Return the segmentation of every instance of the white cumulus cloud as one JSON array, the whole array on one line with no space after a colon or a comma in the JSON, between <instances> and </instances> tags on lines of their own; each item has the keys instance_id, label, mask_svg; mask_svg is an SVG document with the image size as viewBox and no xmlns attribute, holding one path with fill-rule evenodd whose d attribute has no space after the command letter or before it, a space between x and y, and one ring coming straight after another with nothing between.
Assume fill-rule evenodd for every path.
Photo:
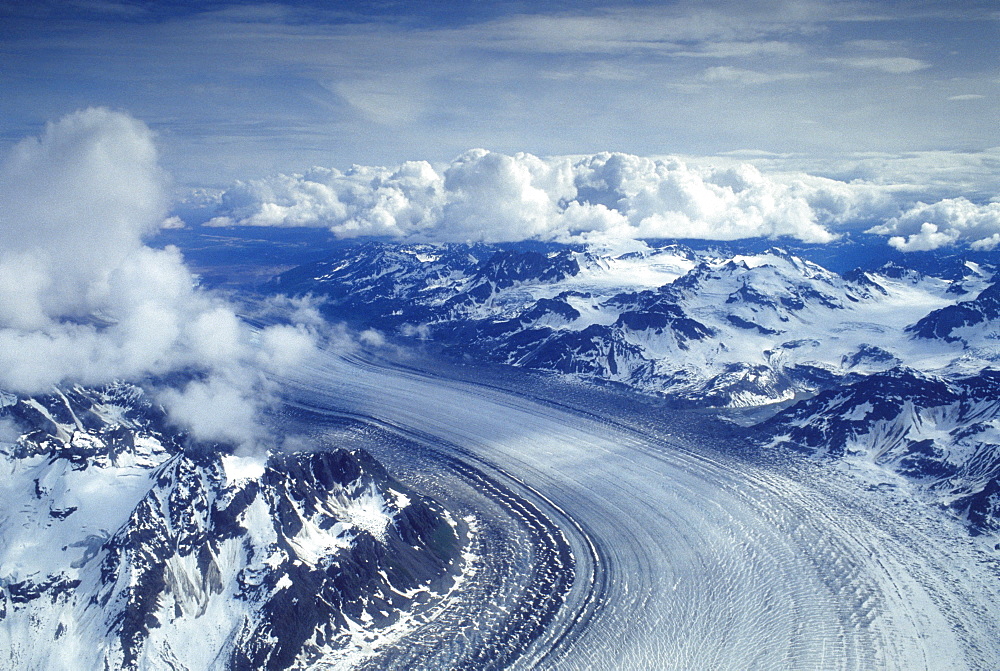
<instances>
[{"instance_id":1,"label":"white cumulus cloud","mask_svg":"<svg viewBox=\"0 0 1000 671\"><path fill-rule=\"evenodd\" d=\"M728 240L740 238L789 236L809 241L827 241L836 237L825 224L844 212L829 210L839 205L849 209L848 197L823 186L785 183L768 177L750 165L722 168L697 168L677 159L658 160L621 153L604 153L586 157L539 157L524 153L509 155L478 149L464 153L449 164L436 168L425 162L408 162L396 168L355 167L346 172L318 167L302 175L281 175L268 179L237 183L223 195L220 213L208 225L291 226L323 226L341 237L376 236L443 241L583 240L595 236L605 238L674 237Z\"/></svg>"},{"instance_id":2,"label":"white cumulus cloud","mask_svg":"<svg viewBox=\"0 0 1000 671\"><path fill-rule=\"evenodd\" d=\"M176 248L154 249L143 244L144 236L158 229L164 221L167 179L158 166L152 132L142 123L125 114L104 109L86 109L49 124L40 137L22 140L0 164L0 388L23 393L41 393L61 383L102 384L116 379L149 380L180 372L186 383L157 391L174 420L202 439L244 443L262 435L255 416L268 398L264 370L286 367L302 350L309 333L302 327L271 327L255 337L223 299L199 289Z\"/></svg>"},{"instance_id":3,"label":"white cumulus cloud","mask_svg":"<svg viewBox=\"0 0 1000 671\"><path fill-rule=\"evenodd\" d=\"M918 203L898 216L890 219L884 224L871 228L870 232L890 236L888 244L903 251L931 250L960 242L967 243L974 249L993 250L1000 242L1000 203L995 202L978 205L964 198L947 198L932 204Z\"/></svg>"},{"instance_id":4,"label":"white cumulus cloud","mask_svg":"<svg viewBox=\"0 0 1000 671\"><path fill-rule=\"evenodd\" d=\"M608 243L651 238L687 238L729 240L757 237L789 237L808 242L829 242L848 230L862 230L888 236L890 245L909 251L965 242L978 249L998 245L997 204L977 205L962 197L945 197L931 204L916 201L917 194L947 195L940 185L928 182L927 174L911 174L910 168L880 179L890 159L876 156L852 166L836 179L807 173L801 166L785 171L780 161L762 161L763 169L747 162L722 158L695 163L675 158L654 158L607 152L586 156L538 157L528 153L506 154L474 148L442 166L414 160L393 168L356 166L345 172L317 167L305 173L237 183L222 194L219 214L209 226L323 226L339 237L381 236L410 241L453 242L503 242L525 240ZM997 152L984 152L982 156L962 157L972 167L951 169L971 191L981 191ZM949 157L935 154L907 157L914 170Z\"/></svg>"},{"instance_id":5,"label":"white cumulus cloud","mask_svg":"<svg viewBox=\"0 0 1000 671\"><path fill-rule=\"evenodd\" d=\"M695 169L678 160L655 160L621 154L600 154L578 163L578 184L585 195L621 213L625 226L619 230L623 237L640 238L670 237L730 240L751 237L792 236L806 241L821 242L832 240L835 236L816 220L815 214L804 197L796 194L787 186L767 177L750 165L722 168Z\"/></svg>"},{"instance_id":6,"label":"white cumulus cloud","mask_svg":"<svg viewBox=\"0 0 1000 671\"><path fill-rule=\"evenodd\" d=\"M8 272L23 274L25 280L0 290L19 294L17 301L0 300L0 323L37 324L54 316L84 316L97 304L108 299L107 275L140 248L142 236L156 229L166 213L165 177L158 168L152 134L145 125L127 116L102 109L88 109L49 124L40 138L29 138L16 145L0 166L0 262Z\"/></svg>"}]
</instances>

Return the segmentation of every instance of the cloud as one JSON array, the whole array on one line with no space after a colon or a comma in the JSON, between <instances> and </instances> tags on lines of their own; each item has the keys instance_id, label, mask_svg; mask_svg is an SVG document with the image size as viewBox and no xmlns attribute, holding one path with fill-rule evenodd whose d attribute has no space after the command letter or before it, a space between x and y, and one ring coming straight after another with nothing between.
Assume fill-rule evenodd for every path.
<instances>
[{"instance_id":1,"label":"cloud","mask_svg":"<svg viewBox=\"0 0 1000 671\"><path fill-rule=\"evenodd\" d=\"M173 229L181 229L186 228L186 223L178 216L174 215L163 220L160 225L160 228L168 230Z\"/></svg>"},{"instance_id":2,"label":"cloud","mask_svg":"<svg viewBox=\"0 0 1000 671\"><path fill-rule=\"evenodd\" d=\"M954 231L941 231L937 225L925 221L920 227L919 232L912 234L908 237L896 236L889 238L889 245L904 252L921 251L927 251L950 245L956 242L958 238Z\"/></svg>"},{"instance_id":3,"label":"cloud","mask_svg":"<svg viewBox=\"0 0 1000 671\"><path fill-rule=\"evenodd\" d=\"M285 368L305 351L306 327L280 326L266 328L255 337L224 300L199 288L176 248L151 249L142 240L164 222L167 178L158 167L153 135L144 124L125 114L104 109L86 109L47 125L42 135L19 142L0 165L0 388L22 393L40 393L64 383L101 384L117 379L147 381L178 373L188 382L176 387L154 389L174 420L200 439L246 442L264 435L255 415L270 401L265 372Z\"/></svg>"},{"instance_id":4,"label":"cloud","mask_svg":"<svg viewBox=\"0 0 1000 671\"><path fill-rule=\"evenodd\" d=\"M155 230L166 212L165 176L157 167L156 151L149 128L130 117L102 109L88 109L48 125L42 137L26 139L15 146L0 168L0 258L6 267L18 266L28 271L25 282L16 284L17 300L5 295L0 308L0 323L27 324L55 316L86 316L94 305L107 299L106 275L140 248L142 236ZM2 291L12 291L8 283Z\"/></svg>"},{"instance_id":5,"label":"cloud","mask_svg":"<svg viewBox=\"0 0 1000 671\"><path fill-rule=\"evenodd\" d=\"M995 245L997 204L978 206L959 194L988 198L1000 160L998 150L972 153L928 152L901 155L871 154L816 163L800 157L745 153L735 157L684 160L669 157L651 158L622 153L545 157L524 153L509 155L476 148L441 166L415 160L393 168L356 166L345 172L327 168L235 184L221 196L219 216L209 225L323 226L339 237L382 236L409 241L445 242L543 240L574 242L666 238L733 239L786 236L810 242L827 242L850 230L865 230L890 237L890 244L902 250L930 249L963 241L983 249ZM806 170L824 169L837 177L808 174ZM936 199L929 205L918 199Z\"/></svg>"},{"instance_id":6,"label":"cloud","mask_svg":"<svg viewBox=\"0 0 1000 671\"><path fill-rule=\"evenodd\" d=\"M719 82L734 83L742 85L758 85L782 81L808 79L811 75L804 73L767 73L729 66L714 66L706 69L702 76L706 82Z\"/></svg>"},{"instance_id":7,"label":"cloud","mask_svg":"<svg viewBox=\"0 0 1000 671\"><path fill-rule=\"evenodd\" d=\"M578 163L578 183L585 194L621 213L628 224L619 229L620 237L642 238L659 237L684 237L725 240L763 236L768 237L789 236L812 242L826 242L836 237L817 221L814 213L805 199L792 193L787 187L766 177L752 166L742 165L724 169L695 169L678 160L654 160L619 154L600 154Z\"/></svg>"},{"instance_id":8,"label":"cloud","mask_svg":"<svg viewBox=\"0 0 1000 671\"><path fill-rule=\"evenodd\" d=\"M857 57L853 58L831 59L832 62L860 69L875 70L890 74L907 74L916 72L931 67L927 62L907 57Z\"/></svg>"},{"instance_id":9,"label":"cloud","mask_svg":"<svg viewBox=\"0 0 1000 671\"><path fill-rule=\"evenodd\" d=\"M368 329L363 331L359 335L359 342L370 347L384 347L386 343L385 338L382 333L374 329Z\"/></svg>"},{"instance_id":10,"label":"cloud","mask_svg":"<svg viewBox=\"0 0 1000 671\"><path fill-rule=\"evenodd\" d=\"M895 211L882 210L877 216L885 219L896 215L920 201L927 202L963 196L975 201L987 201L996 195L996 176L1000 170L1000 147L979 151L928 151L897 153L871 152L848 154L835 157L819 157L801 154L770 155L760 152L742 152L734 155L736 159L720 156L702 160L724 165L737 161L751 163L775 179L814 181L822 180L831 188L843 188L859 193L864 191L879 192L899 203Z\"/></svg>"},{"instance_id":11,"label":"cloud","mask_svg":"<svg viewBox=\"0 0 1000 671\"><path fill-rule=\"evenodd\" d=\"M355 167L345 173L319 167L301 175L281 175L268 179L237 183L222 196L220 214L208 225L293 226L323 226L340 237L389 236L404 239L442 241L582 240L594 235L617 238L668 237L719 239L789 236L810 241L828 241L835 237L818 215L834 221L837 207L849 212L849 196L823 185L784 184L745 164L726 168L694 168L677 159L658 160L619 153L605 153L584 157L539 157L525 153L509 155L476 148L437 169L426 162L408 162L396 168ZM843 193L851 187L838 185Z\"/></svg>"},{"instance_id":12,"label":"cloud","mask_svg":"<svg viewBox=\"0 0 1000 671\"><path fill-rule=\"evenodd\" d=\"M282 324L272 326L262 330L259 335L259 344L256 356L256 362L261 369L282 374L287 372L307 357L313 350L316 344L314 332L304 324Z\"/></svg>"},{"instance_id":13,"label":"cloud","mask_svg":"<svg viewBox=\"0 0 1000 671\"><path fill-rule=\"evenodd\" d=\"M323 9L312 3L243 5L144 3L149 20L133 21L71 9L74 3L54 3L37 17L11 17L9 50L18 55L0 68L0 85L7 94L2 136L8 138L84 80L90 97L143 109L164 132L165 160L183 183L211 184L270 173L340 157L346 163L397 164L406 156L444 160L471 146L554 154L610 148L640 153L669 146L673 151L709 153L750 145L779 152L809 150L828 158L845 151L957 146L982 148L997 144L997 131L983 115L954 120L955 107L943 104L959 74L969 92L990 86L991 27L969 9L941 4L831 2L820 0L727 1L700 3L447 3L447 12L434 3L352 3L349 8ZM791 73L809 73L809 79L782 93L751 86L737 102L719 105L717 87L704 85L704 65L725 67L709 76L741 76L744 82ZM894 84L884 73L911 73ZM959 50L958 57L934 60L951 49ZM817 120L820 128L804 127L802 119ZM942 71L962 63L964 72Z\"/></svg>"},{"instance_id":14,"label":"cloud","mask_svg":"<svg viewBox=\"0 0 1000 671\"><path fill-rule=\"evenodd\" d=\"M835 230L856 229L874 220L883 220L898 214L900 207L894 187L860 181L847 182L803 173L794 173L773 178L787 185L789 193L806 201L818 221Z\"/></svg>"},{"instance_id":15,"label":"cloud","mask_svg":"<svg viewBox=\"0 0 1000 671\"><path fill-rule=\"evenodd\" d=\"M850 3L840 6L834 3L795 0L790 2L766 0L762 2L662 3L655 6L605 6L595 10L554 11L517 14L450 32L464 41L486 43L490 48L518 53L619 53L630 52L663 53L686 56L743 57L761 54L786 54L798 52L798 46L789 41L802 36L813 36L824 23L849 18L855 7Z\"/></svg>"},{"instance_id":16,"label":"cloud","mask_svg":"<svg viewBox=\"0 0 1000 671\"><path fill-rule=\"evenodd\" d=\"M321 330L327 323L320 311L323 299L309 295L294 297L279 294L273 296L269 296L253 305L247 305L242 308L250 313L250 318L254 320L269 322L283 321L308 328L313 332Z\"/></svg>"},{"instance_id":17,"label":"cloud","mask_svg":"<svg viewBox=\"0 0 1000 671\"><path fill-rule=\"evenodd\" d=\"M356 166L346 172L318 167L302 175L280 175L271 179L239 182L222 195L220 208L224 215L208 222L209 226L241 225L258 226L314 226L328 224L340 237L354 237L360 235L379 235L398 236L430 224L440 217L439 209L442 205L443 180L426 161L406 162L396 169Z\"/></svg>"},{"instance_id":18,"label":"cloud","mask_svg":"<svg viewBox=\"0 0 1000 671\"><path fill-rule=\"evenodd\" d=\"M543 160L529 154L506 155L478 149L466 153L456 159L445 171L444 194L446 198L437 232L447 239L497 241L554 237L559 235L560 202L572 200L576 194L572 164L566 159Z\"/></svg>"},{"instance_id":19,"label":"cloud","mask_svg":"<svg viewBox=\"0 0 1000 671\"><path fill-rule=\"evenodd\" d=\"M394 78L384 76L377 79L371 78L355 81L343 81L334 83L329 89L342 98L365 117L380 125L394 127L415 122L424 111L423 94L419 87L414 86L408 77L402 76Z\"/></svg>"},{"instance_id":20,"label":"cloud","mask_svg":"<svg viewBox=\"0 0 1000 671\"><path fill-rule=\"evenodd\" d=\"M933 204L918 203L897 217L890 218L885 224L871 228L870 232L890 236L889 244L902 251L916 251L931 250L961 242L969 244L973 249L993 250L1000 242L1000 203L994 202L979 206L964 198L943 199Z\"/></svg>"},{"instance_id":21,"label":"cloud","mask_svg":"<svg viewBox=\"0 0 1000 671\"><path fill-rule=\"evenodd\" d=\"M158 397L168 410L174 421L204 441L233 442L240 446L251 446L266 439L266 435L261 427L258 415L261 406L259 392L256 386L242 387L238 380L220 376L213 376L203 380L192 381L181 389L168 388L161 391Z\"/></svg>"},{"instance_id":22,"label":"cloud","mask_svg":"<svg viewBox=\"0 0 1000 671\"><path fill-rule=\"evenodd\" d=\"M749 57L764 55L775 56L773 55L790 56L799 55L802 51L800 46L785 41L771 40L764 40L760 41L728 42L705 42L698 51L688 51L678 52L673 55L680 56L723 59L728 58L734 58L745 59Z\"/></svg>"}]
</instances>

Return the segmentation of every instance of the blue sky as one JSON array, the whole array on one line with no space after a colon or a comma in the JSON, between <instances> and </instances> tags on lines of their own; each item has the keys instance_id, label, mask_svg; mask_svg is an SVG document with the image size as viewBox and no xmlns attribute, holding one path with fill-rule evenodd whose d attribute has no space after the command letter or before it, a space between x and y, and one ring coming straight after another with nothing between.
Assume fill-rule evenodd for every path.
<instances>
[{"instance_id":1,"label":"blue sky","mask_svg":"<svg viewBox=\"0 0 1000 671\"><path fill-rule=\"evenodd\" d=\"M103 106L127 111L155 130L164 165L181 185L224 185L232 180L306 169L312 165L395 164L407 159L448 160L473 147L548 155L619 151L642 155L745 156L765 161L772 153L820 166L863 154L897 156L910 152L956 152L965 155L1000 146L1000 8L993 2L823 2L815 0L728 2L375 2L246 4L85 0L43 4L0 3L0 141L6 146L40 131L45 122L86 106Z\"/></svg>"}]
</instances>

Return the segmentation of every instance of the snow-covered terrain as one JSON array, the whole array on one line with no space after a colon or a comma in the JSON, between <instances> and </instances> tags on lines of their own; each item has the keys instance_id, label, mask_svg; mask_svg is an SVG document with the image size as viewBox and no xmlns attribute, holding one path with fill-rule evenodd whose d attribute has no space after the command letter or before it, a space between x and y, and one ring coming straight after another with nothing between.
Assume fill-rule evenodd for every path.
<instances>
[{"instance_id":1,"label":"snow-covered terrain","mask_svg":"<svg viewBox=\"0 0 1000 671\"><path fill-rule=\"evenodd\" d=\"M325 314L358 328L358 338L332 337L271 380L283 399L267 416L270 430L309 450L257 454L198 442L169 425L163 411L134 384L60 387L45 395L0 394L0 635L3 668L560 668L800 668L980 669L1000 666L1000 483L998 336L1000 307L988 259L938 257L922 265L881 264L840 274L779 247L696 249L679 245L606 250L550 245L365 245L339 246L332 258L283 273L265 291L322 297ZM270 298L257 295L247 312Z\"/></svg>"},{"instance_id":2,"label":"snow-covered terrain","mask_svg":"<svg viewBox=\"0 0 1000 671\"><path fill-rule=\"evenodd\" d=\"M697 251L681 245L650 247L637 242L635 249L622 253L552 246L536 249L505 249L483 245L393 245L374 243L344 249L330 259L285 272L271 286L276 291L323 296L329 316L395 333L433 340L456 352L525 367L626 384L640 390L665 393L699 407L749 407L784 401L819 390L849 375L881 371L900 363L931 373L986 366L999 355L988 335L977 335L973 360L960 338L920 337L934 329L920 320L971 299L989 285L993 271L974 263L959 264L946 278L894 266L840 275L777 247L761 253L720 255L718 251ZM976 324L954 326L962 332L984 328L982 317Z\"/></svg>"},{"instance_id":3,"label":"snow-covered terrain","mask_svg":"<svg viewBox=\"0 0 1000 671\"><path fill-rule=\"evenodd\" d=\"M991 544L1000 543L1000 446L995 438L1000 412L988 382L1000 357L1000 304L993 278L995 253L935 254L903 258L836 273L783 248L734 244L725 248L637 243L616 250L548 245L409 245L370 243L342 249L330 259L299 267L276 278L270 289L321 297L328 316L395 335L430 341L467 360L488 360L660 395L677 407L751 410L738 420L745 425L781 413L758 429L759 442L773 451L788 451L848 462L872 484L902 483L909 494L948 510ZM925 380L933 391L916 400L917 379Z\"/></svg>"},{"instance_id":4,"label":"snow-covered terrain","mask_svg":"<svg viewBox=\"0 0 1000 671\"><path fill-rule=\"evenodd\" d=\"M457 487L459 464L470 464L546 509L571 547L573 580L564 603L532 645L501 635L495 655L514 653L514 668L787 669L791 668L984 669L1000 664L1000 582L995 563L955 524L897 492L868 488L821 462L781 468L757 466L713 450L711 431L697 413L656 411L637 403L616 404L581 387L551 383L520 384L517 377L497 377L477 367L449 371L439 363L408 359L395 363L376 358L327 352L287 380L299 402L313 409L314 416L346 416L406 440L406 449L389 446L378 452L379 459L418 475L430 489L452 490L452 505L465 506L487 527L495 525L493 516ZM400 639L393 659L431 668L491 668L505 664L476 663L464 629L450 627ZM512 606L531 596L515 586L478 603L484 638L518 624L527 611ZM536 518L517 520L524 529L535 528ZM370 668L409 668L388 663ZM718 436L720 448L732 437ZM486 567L494 556L481 556Z\"/></svg>"},{"instance_id":5,"label":"snow-covered terrain","mask_svg":"<svg viewBox=\"0 0 1000 671\"><path fill-rule=\"evenodd\" d=\"M950 511L995 550L1000 538L1000 372L991 369L972 376L944 379L904 368L894 368L827 391L784 410L758 427L769 450L783 447L840 461L872 485L902 490Z\"/></svg>"},{"instance_id":6,"label":"snow-covered terrain","mask_svg":"<svg viewBox=\"0 0 1000 671\"><path fill-rule=\"evenodd\" d=\"M288 668L362 658L409 628L411 616L440 602L461 569L461 527L440 506L402 486L365 452L325 449L311 452L236 456L213 446L182 444L183 437L166 427L163 412L134 385L118 384L99 389L71 388L40 397L3 396L0 499L0 669L127 669Z\"/></svg>"}]
</instances>

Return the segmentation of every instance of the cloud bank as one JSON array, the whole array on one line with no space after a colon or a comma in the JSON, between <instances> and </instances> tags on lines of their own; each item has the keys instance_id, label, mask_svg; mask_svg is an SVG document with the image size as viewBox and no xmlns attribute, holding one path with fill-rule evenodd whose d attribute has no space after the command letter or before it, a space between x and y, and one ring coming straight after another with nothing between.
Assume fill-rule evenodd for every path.
<instances>
[{"instance_id":1,"label":"cloud bank","mask_svg":"<svg viewBox=\"0 0 1000 671\"><path fill-rule=\"evenodd\" d=\"M608 238L695 238L721 240L787 236L810 242L826 242L836 238L835 228L860 212L893 211L885 190L816 178L777 180L746 164L715 168L694 167L678 159L659 160L620 153L602 153L590 156L541 158L525 153L510 155L479 149L468 151L447 165L436 168L426 161L412 161L393 168L355 166L346 172L318 167L304 173L236 183L223 194L219 214L209 226L324 226L340 237L377 236L438 241L474 241L497 242L531 239L569 241Z\"/></svg>"},{"instance_id":2,"label":"cloud bank","mask_svg":"<svg viewBox=\"0 0 1000 671\"><path fill-rule=\"evenodd\" d=\"M918 203L898 216L890 219L884 224L871 228L870 232L891 236L888 241L890 245L902 251L925 251L964 242L974 249L987 250L995 249L1000 242L1000 202L978 205L964 198L948 198L932 204Z\"/></svg>"},{"instance_id":3,"label":"cloud bank","mask_svg":"<svg viewBox=\"0 0 1000 671\"><path fill-rule=\"evenodd\" d=\"M176 248L157 250L144 245L143 237L157 229L165 214L167 178L157 165L157 152L150 129L124 113L89 108L47 125L41 137L22 140L0 164L0 388L23 393L42 393L61 383L102 384L116 379L145 380L182 372L183 384L156 390L175 422L191 431L196 438L250 444L264 437L256 416L267 399L267 382L262 372L288 366L312 340L305 327L283 326L252 333L223 299L199 289Z\"/></svg>"},{"instance_id":4,"label":"cloud bank","mask_svg":"<svg viewBox=\"0 0 1000 671\"><path fill-rule=\"evenodd\" d=\"M885 156L839 166L837 178L780 169L781 161L762 159L764 170L744 161L720 159L710 166L694 165L677 158L656 159L620 153L542 158L525 153L509 155L476 148L441 166L415 160L392 168L355 166L345 172L318 167L304 173L236 183L222 194L218 214L208 226L323 226L339 237L381 236L413 241L452 242L504 242L530 239L569 242L665 238L691 238L715 240L786 236L808 242L828 242L851 230L887 236L890 245L902 251L920 251L964 243L975 249L993 249L1000 245L1000 202L977 204L963 197L946 197L941 184L925 185L929 165L943 162L960 177L952 191L966 186L969 193L980 193L995 170L996 152L970 157L965 170L938 154L914 155L904 170L882 178ZM929 204L916 199L920 193L941 198Z\"/></svg>"}]
</instances>

